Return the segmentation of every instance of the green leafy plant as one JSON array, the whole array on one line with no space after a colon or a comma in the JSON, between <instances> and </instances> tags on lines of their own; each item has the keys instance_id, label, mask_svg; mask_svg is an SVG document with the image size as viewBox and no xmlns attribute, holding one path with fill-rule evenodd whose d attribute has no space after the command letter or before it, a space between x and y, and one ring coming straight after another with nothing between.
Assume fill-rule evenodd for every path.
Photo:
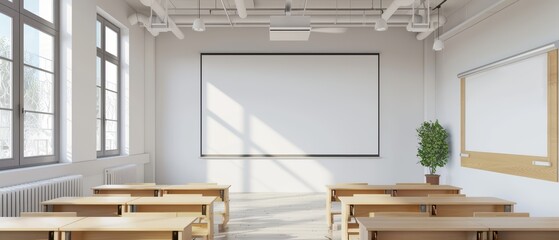
<instances>
[{"instance_id":1,"label":"green leafy plant","mask_svg":"<svg viewBox=\"0 0 559 240\"><path fill-rule=\"evenodd\" d=\"M447 164L449 156L449 145L447 141L448 134L444 128L439 124L438 119L434 122L430 121L426 121L422 123L420 127L416 129L419 142L419 146L417 152L417 156L420 160L419 163L423 166L429 168L430 174L435 174L438 167L443 167Z\"/></svg>"}]
</instances>

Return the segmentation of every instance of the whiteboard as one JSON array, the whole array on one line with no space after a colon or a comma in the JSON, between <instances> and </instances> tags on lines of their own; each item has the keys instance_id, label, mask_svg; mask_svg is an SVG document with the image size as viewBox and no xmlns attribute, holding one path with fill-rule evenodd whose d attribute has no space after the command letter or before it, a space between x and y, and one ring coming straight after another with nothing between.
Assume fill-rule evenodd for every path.
<instances>
[{"instance_id":1,"label":"whiteboard","mask_svg":"<svg viewBox=\"0 0 559 240\"><path fill-rule=\"evenodd\" d=\"M465 85L465 150L470 151L548 157L548 139L548 94L547 85L548 81L547 52L540 55L473 75L466 78Z\"/></svg>"},{"instance_id":2,"label":"whiteboard","mask_svg":"<svg viewBox=\"0 0 559 240\"><path fill-rule=\"evenodd\" d=\"M202 157L314 157L379 156L379 54L201 54L201 144L200 149Z\"/></svg>"}]
</instances>

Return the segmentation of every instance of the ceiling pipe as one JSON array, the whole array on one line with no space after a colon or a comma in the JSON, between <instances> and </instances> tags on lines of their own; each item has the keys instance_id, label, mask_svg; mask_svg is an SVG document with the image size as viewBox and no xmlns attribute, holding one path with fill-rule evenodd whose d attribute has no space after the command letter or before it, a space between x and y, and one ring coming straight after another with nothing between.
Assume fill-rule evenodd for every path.
<instances>
[{"instance_id":1,"label":"ceiling pipe","mask_svg":"<svg viewBox=\"0 0 559 240\"><path fill-rule=\"evenodd\" d=\"M158 3L157 1L153 0L140 0L141 3L147 7L149 7L160 17L165 17L167 14L165 8Z\"/></svg>"},{"instance_id":2,"label":"ceiling pipe","mask_svg":"<svg viewBox=\"0 0 559 240\"><path fill-rule=\"evenodd\" d=\"M237 11L238 16L243 19L247 17L247 10L245 4L245 0L235 0L235 3Z\"/></svg>"},{"instance_id":3,"label":"ceiling pipe","mask_svg":"<svg viewBox=\"0 0 559 240\"><path fill-rule=\"evenodd\" d=\"M141 23L140 27L141 26L145 27L147 31L155 37L159 35L159 31L155 31L151 28L149 20L149 17L146 16L141 14L136 13L131 15L128 18L129 22L131 25L135 25L139 23Z\"/></svg>"},{"instance_id":4,"label":"ceiling pipe","mask_svg":"<svg viewBox=\"0 0 559 240\"><path fill-rule=\"evenodd\" d=\"M444 26L447 20L446 17L445 17L441 15L439 19L438 13L434 15L431 15L431 26L427 31L418 33L416 36L417 40L423 40L429 36L431 34L437 29L440 27Z\"/></svg>"},{"instance_id":5,"label":"ceiling pipe","mask_svg":"<svg viewBox=\"0 0 559 240\"><path fill-rule=\"evenodd\" d=\"M405 7L410 5L414 3L416 1L414 0L394 0L391 4L384 12L382 15L382 18L387 21L388 21L393 14L401 7Z\"/></svg>"},{"instance_id":6,"label":"ceiling pipe","mask_svg":"<svg viewBox=\"0 0 559 240\"><path fill-rule=\"evenodd\" d=\"M381 10L386 10L386 8L349 8L345 8L341 7L336 9L337 8L313 8L309 7L305 8L300 8L292 7L291 10L293 13L302 14L305 10L308 14L308 12L312 12L321 11L333 13L338 12L358 12L360 13L364 11L368 13L371 12L378 12ZM197 7L195 8L169 8L169 15L192 14L197 13L198 9ZM256 13L270 11L276 12L278 11L285 12L285 7L277 8L267 8L263 7L261 8L257 8L247 9L248 16ZM213 13L226 11L231 12L235 12L237 8L212 8L202 7L201 10L203 12L207 12L211 11ZM414 9L410 7L401 7L397 11L404 12L408 12Z\"/></svg>"},{"instance_id":7,"label":"ceiling pipe","mask_svg":"<svg viewBox=\"0 0 559 240\"><path fill-rule=\"evenodd\" d=\"M311 31L317 31L317 28L330 28L328 29L335 28L370 28L374 26L373 24L366 24L358 23L360 24L355 23L351 24L343 24L337 23L339 24L328 23L330 24L311 24ZM237 24L236 22L235 26L245 28L264 28L268 29L270 25L267 23L259 23ZM220 28L231 27L226 23L220 23L216 24L206 24L206 28ZM389 24L389 27L404 27L408 24L401 24L398 23L394 24ZM186 24L178 24L179 28L180 27L192 28L192 24L184 23Z\"/></svg>"},{"instance_id":8,"label":"ceiling pipe","mask_svg":"<svg viewBox=\"0 0 559 240\"><path fill-rule=\"evenodd\" d=\"M153 0L140 0L141 3L146 6L151 8L160 18L164 18L168 16L167 15L165 8L158 3L157 1ZM170 30L176 37L180 39L184 39L184 35L180 29L177 26L173 20L169 16L167 19L168 28L165 29L159 32L167 31ZM149 23L147 25L151 26L151 23ZM155 28L150 28L153 29Z\"/></svg>"},{"instance_id":9,"label":"ceiling pipe","mask_svg":"<svg viewBox=\"0 0 559 240\"><path fill-rule=\"evenodd\" d=\"M381 16L368 16L357 18L355 16L347 15L340 15L336 16L332 15L328 16L313 16L311 19L311 24L331 24L333 28L340 25L338 24L372 24L378 20ZM239 26L245 24L270 24L270 16L251 16L251 18L242 19L235 16L235 24ZM410 15L395 15L389 20L389 25L407 25L410 20ZM208 16L204 16L204 21L208 24L228 24L228 21L222 16L210 15ZM184 24L192 24L197 16L175 16L174 19L176 23L182 27Z\"/></svg>"}]
</instances>

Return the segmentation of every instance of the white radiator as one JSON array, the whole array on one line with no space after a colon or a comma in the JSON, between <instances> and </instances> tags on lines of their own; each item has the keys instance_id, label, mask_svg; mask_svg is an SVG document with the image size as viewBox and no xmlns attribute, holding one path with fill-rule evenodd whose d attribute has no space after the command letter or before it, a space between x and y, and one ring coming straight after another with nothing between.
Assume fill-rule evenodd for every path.
<instances>
[{"instance_id":1,"label":"white radiator","mask_svg":"<svg viewBox=\"0 0 559 240\"><path fill-rule=\"evenodd\" d=\"M16 217L20 215L20 212L42 212L43 210L40 203L44 201L56 198L68 196L82 196L83 190L82 180L83 176L81 175L72 175L28 183L6 187L0 188L0 217Z\"/></svg>"},{"instance_id":2,"label":"white radiator","mask_svg":"<svg viewBox=\"0 0 559 240\"><path fill-rule=\"evenodd\" d=\"M129 165L124 165L105 169L104 177L105 181L105 184L109 185L116 184L120 184L133 183L137 182L137 166L134 164L127 164Z\"/></svg>"}]
</instances>

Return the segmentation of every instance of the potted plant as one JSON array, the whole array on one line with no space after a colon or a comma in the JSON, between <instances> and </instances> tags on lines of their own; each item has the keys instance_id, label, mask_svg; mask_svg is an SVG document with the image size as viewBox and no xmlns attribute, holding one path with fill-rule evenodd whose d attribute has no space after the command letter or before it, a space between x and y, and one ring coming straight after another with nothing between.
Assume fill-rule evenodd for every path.
<instances>
[{"instance_id":1,"label":"potted plant","mask_svg":"<svg viewBox=\"0 0 559 240\"><path fill-rule=\"evenodd\" d=\"M417 150L417 156L420 160L419 163L423 166L429 168L429 174L426 174L426 182L434 185L438 185L440 175L435 174L438 167L443 167L447 164L449 156L449 145L447 141L448 134L444 128L439 123L437 119L435 122L429 121L424 121L418 129L417 127L417 134L419 142L419 146Z\"/></svg>"}]
</instances>

